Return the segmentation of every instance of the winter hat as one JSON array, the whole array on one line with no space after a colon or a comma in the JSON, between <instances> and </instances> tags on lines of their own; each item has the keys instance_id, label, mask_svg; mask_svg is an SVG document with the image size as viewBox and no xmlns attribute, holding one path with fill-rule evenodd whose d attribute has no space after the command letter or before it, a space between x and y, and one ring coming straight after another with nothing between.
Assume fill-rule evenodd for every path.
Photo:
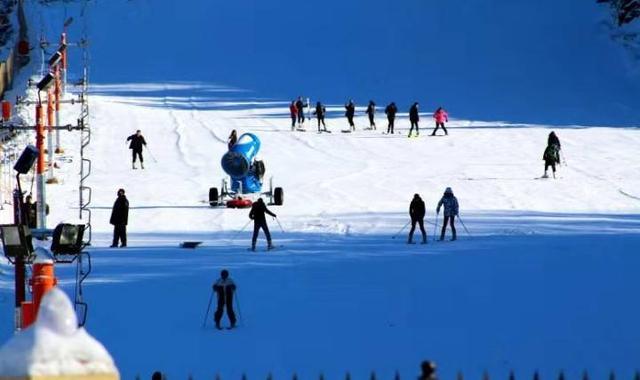
<instances>
[{"instance_id":1,"label":"winter hat","mask_svg":"<svg viewBox=\"0 0 640 380\"><path fill-rule=\"evenodd\" d=\"M224 279L228 278L229 274L229 272L225 269L224 268L221 272L221 277Z\"/></svg>"},{"instance_id":2,"label":"winter hat","mask_svg":"<svg viewBox=\"0 0 640 380\"><path fill-rule=\"evenodd\" d=\"M446 188L444 193L447 194L453 194L453 192L451 188L452 187L448 187Z\"/></svg>"}]
</instances>

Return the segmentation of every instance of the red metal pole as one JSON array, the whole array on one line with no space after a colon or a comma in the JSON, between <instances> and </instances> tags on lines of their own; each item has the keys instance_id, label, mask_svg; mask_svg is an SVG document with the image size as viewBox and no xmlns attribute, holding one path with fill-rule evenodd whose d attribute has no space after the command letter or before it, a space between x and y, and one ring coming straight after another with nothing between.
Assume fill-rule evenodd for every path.
<instances>
[{"instance_id":1,"label":"red metal pole","mask_svg":"<svg viewBox=\"0 0 640 380\"><path fill-rule=\"evenodd\" d=\"M56 65L54 70L55 92L55 121L56 125L60 125L60 118L59 114L60 110L60 97L61 93L60 82L60 65ZM59 129L56 129L56 146L55 153L59 154L65 152L60 146L60 133Z\"/></svg>"},{"instance_id":2,"label":"red metal pole","mask_svg":"<svg viewBox=\"0 0 640 380\"><path fill-rule=\"evenodd\" d=\"M37 174L40 175L45 172L44 171L44 128L42 120L42 105L37 103L36 108L36 147L39 151L37 163Z\"/></svg>"},{"instance_id":3,"label":"red metal pole","mask_svg":"<svg viewBox=\"0 0 640 380\"><path fill-rule=\"evenodd\" d=\"M63 93L66 93L67 75L67 48L63 49L61 63L60 63L62 67L62 89ZM66 47L67 41L66 36L66 32L61 33L61 42L60 40L61 45Z\"/></svg>"}]
</instances>

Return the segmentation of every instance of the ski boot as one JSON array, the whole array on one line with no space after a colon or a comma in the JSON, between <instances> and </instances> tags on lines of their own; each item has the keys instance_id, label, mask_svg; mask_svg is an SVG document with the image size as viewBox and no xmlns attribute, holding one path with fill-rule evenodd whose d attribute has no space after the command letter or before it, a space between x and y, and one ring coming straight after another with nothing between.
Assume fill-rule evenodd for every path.
<instances>
[{"instance_id":1,"label":"ski boot","mask_svg":"<svg viewBox=\"0 0 640 380\"><path fill-rule=\"evenodd\" d=\"M141 167L141 169L145 169L144 166L144 165L141 161L141 165L140 163Z\"/></svg>"},{"instance_id":2,"label":"ski boot","mask_svg":"<svg viewBox=\"0 0 640 380\"><path fill-rule=\"evenodd\" d=\"M136 170L137 168L135 164L135 163L136 162L132 163L132 169Z\"/></svg>"}]
</instances>

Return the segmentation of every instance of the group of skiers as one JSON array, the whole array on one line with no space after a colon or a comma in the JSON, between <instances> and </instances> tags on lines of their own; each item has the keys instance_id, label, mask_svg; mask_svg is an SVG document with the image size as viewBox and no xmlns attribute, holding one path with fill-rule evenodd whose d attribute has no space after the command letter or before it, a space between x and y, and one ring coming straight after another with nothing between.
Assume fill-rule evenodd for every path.
<instances>
[{"instance_id":1,"label":"group of skiers","mask_svg":"<svg viewBox=\"0 0 640 380\"><path fill-rule=\"evenodd\" d=\"M306 119L304 109L310 106L300 95L296 100L292 101L289 106L289 110L291 119L291 130L294 131L297 125L300 130ZM408 137L412 137L413 132L415 128L415 137L419 136L419 123L420 119L419 110L419 102L414 102L409 110L409 118L411 126ZM387 129L386 134L395 134L395 119L399 109L394 102L390 102L386 107L384 111L387 117ZM446 136L449 134L444 124L449 121L447 112L441 107L438 108L433 115L435 122L435 128L430 135L435 136L438 129L442 128ZM325 122L326 108L323 103L317 102L314 110L312 114L316 116L318 132L328 132ZM356 107L354 102L351 98L344 106L345 110L345 115L350 129L342 132L352 132L356 130L354 119L356 112ZM375 119L376 111L376 103L372 100L370 100L365 111L368 118L369 124L368 130L377 130Z\"/></svg>"},{"instance_id":2,"label":"group of skiers","mask_svg":"<svg viewBox=\"0 0 640 380\"><path fill-rule=\"evenodd\" d=\"M455 197L451 188L447 186L442 197L437 205L436 212L438 216L441 208L444 208L443 214L444 218L439 240L443 241L445 237L447 224L450 225L452 234L451 241L457 240L457 235L455 225L455 219L459 214L459 205L456 197ZM422 236L421 244L427 244L427 235L424 226L424 220L426 209L425 204L419 194L415 194L409 206L409 212L411 227L408 237L407 244L414 244L413 240L413 236L417 225L420 229Z\"/></svg>"}]
</instances>

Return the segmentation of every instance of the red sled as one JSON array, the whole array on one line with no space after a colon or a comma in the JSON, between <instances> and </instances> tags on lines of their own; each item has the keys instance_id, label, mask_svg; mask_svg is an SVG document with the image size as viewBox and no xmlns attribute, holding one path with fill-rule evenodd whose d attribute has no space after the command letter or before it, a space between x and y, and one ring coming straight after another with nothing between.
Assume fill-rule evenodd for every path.
<instances>
[{"instance_id":1,"label":"red sled","mask_svg":"<svg viewBox=\"0 0 640 380\"><path fill-rule=\"evenodd\" d=\"M246 198L242 198L238 199L234 199L227 201L226 206L228 208L247 208L251 207L253 202L250 199Z\"/></svg>"}]
</instances>

